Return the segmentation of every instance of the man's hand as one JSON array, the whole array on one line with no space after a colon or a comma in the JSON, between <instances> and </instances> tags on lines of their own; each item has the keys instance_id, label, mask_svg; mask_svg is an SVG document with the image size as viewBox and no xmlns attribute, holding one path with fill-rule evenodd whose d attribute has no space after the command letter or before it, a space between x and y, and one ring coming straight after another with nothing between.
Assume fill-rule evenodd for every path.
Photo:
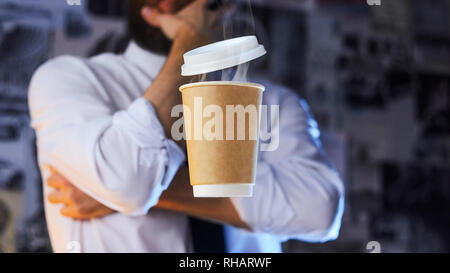
<instances>
[{"instance_id":1,"label":"man's hand","mask_svg":"<svg viewBox=\"0 0 450 273\"><path fill-rule=\"evenodd\" d=\"M154 8L148 7L144 7L141 12L143 19L152 26L160 28L167 37L168 38L173 41L180 37L188 35L190 36L190 40L194 40L206 42L211 40L214 32L214 28L218 26L217 23L223 10L211 11L206 10L207 0L196 0L175 14L163 13Z\"/></svg>"},{"instance_id":2,"label":"man's hand","mask_svg":"<svg viewBox=\"0 0 450 273\"><path fill-rule=\"evenodd\" d=\"M47 197L49 201L54 204L64 204L60 212L64 216L66 216L76 220L88 220L105 216L115 212L115 211L105 206L78 189L74 186L64 177L55 170L51 168L51 175L47 180L47 185L54 189Z\"/></svg>"},{"instance_id":3,"label":"man's hand","mask_svg":"<svg viewBox=\"0 0 450 273\"><path fill-rule=\"evenodd\" d=\"M164 13L155 8L145 7L142 10L142 17L152 26L159 27L168 38L174 40L166 62L158 75L144 94L143 97L149 101L155 107L156 113L165 131L166 137L171 138L171 126L178 118L172 117L171 113L174 106L182 104L181 94L178 89L182 85L190 82L192 78L181 76L181 67L183 63L183 54L192 49L205 44L211 41L212 33L214 33L214 23L219 17L223 10L213 12L206 10L206 0L196 0L185 7L176 14ZM186 146L183 140L176 142L183 148Z\"/></svg>"},{"instance_id":4,"label":"man's hand","mask_svg":"<svg viewBox=\"0 0 450 273\"><path fill-rule=\"evenodd\" d=\"M158 203L154 208L172 211L198 217L212 221L223 223L250 230L249 226L244 222L240 218L229 198L193 198L192 188L189 183L189 175L187 167L181 167L168 189L164 191L160 198ZM47 180L47 185L55 190L46 197L50 202L56 204L65 204L61 211L61 215L77 220L88 220L105 216L117 212L100 203L75 187L64 177L51 167L52 174Z\"/></svg>"}]
</instances>

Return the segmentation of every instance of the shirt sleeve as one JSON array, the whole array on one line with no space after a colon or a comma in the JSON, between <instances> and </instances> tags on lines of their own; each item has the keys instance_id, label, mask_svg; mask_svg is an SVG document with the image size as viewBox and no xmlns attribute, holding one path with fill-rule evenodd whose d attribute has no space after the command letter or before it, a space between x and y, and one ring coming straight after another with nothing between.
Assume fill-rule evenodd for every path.
<instances>
[{"instance_id":1,"label":"shirt sleeve","mask_svg":"<svg viewBox=\"0 0 450 273\"><path fill-rule=\"evenodd\" d=\"M185 158L184 152L171 140L166 138L162 126L156 116L153 106L143 98L136 99L126 110L114 111L108 101L108 95L93 72L81 59L70 57L60 57L41 66L33 76L29 89L29 102L32 121L32 127L36 130L38 151L44 163L52 166L77 187L97 200L115 210L132 215L142 215L157 203L162 191L167 188Z\"/></svg>"},{"instance_id":2,"label":"shirt sleeve","mask_svg":"<svg viewBox=\"0 0 450 273\"><path fill-rule=\"evenodd\" d=\"M278 236L281 240L296 239L307 241L323 241L334 239L338 236L343 209L344 199L344 186L337 173L327 162L321 147L317 124L309 112L306 102L288 90L284 90L279 98L269 103L279 105L279 115L273 113L270 119L276 121L272 124L271 133L279 136L277 149L260 152L260 159L257 167L256 182L252 198L232 198L233 203L241 217L256 232L267 233ZM277 90L269 90L265 92L274 92ZM275 141L273 137L270 141Z\"/></svg>"}]
</instances>

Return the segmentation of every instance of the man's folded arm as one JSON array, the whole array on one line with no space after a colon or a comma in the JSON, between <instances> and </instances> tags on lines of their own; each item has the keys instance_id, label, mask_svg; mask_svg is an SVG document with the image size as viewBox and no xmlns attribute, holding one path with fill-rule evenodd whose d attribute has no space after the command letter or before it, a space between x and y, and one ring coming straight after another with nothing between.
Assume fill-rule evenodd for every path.
<instances>
[{"instance_id":1,"label":"man's folded arm","mask_svg":"<svg viewBox=\"0 0 450 273\"><path fill-rule=\"evenodd\" d=\"M282 240L291 239L298 239L306 241L324 241L337 238L340 225L342 215L344 190L342 182L335 171L325 162L318 138L319 131L314 120L308 111L306 103L297 96L287 92L279 102L280 106L280 146L273 152L262 152L257 171L256 183L253 198L232 198L233 203L241 218L250 226L253 231L273 234L279 236Z\"/></svg>"},{"instance_id":2,"label":"man's folded arm","mask_svg":"<svg viewBox=\"0 0 450 273\"><path fill-rule=\"evenodd\" d=\"M108 102L108 90L103 90L103 86L97 79L86 63L79 59L71 57L61 57L42 65L34 75L29 87L29 100L32 124L37 133L38 151L45 163L52 166L78 188L109 207L123 213L138 215L144 214L157 203L162 191L167 188L185 158L184 152L172 141L165 137L164 131L155 114L155 110L149 102L142 98L135 100L126 110L115 112L108 106L113 102Z\"/></svg>"}]
</instances>

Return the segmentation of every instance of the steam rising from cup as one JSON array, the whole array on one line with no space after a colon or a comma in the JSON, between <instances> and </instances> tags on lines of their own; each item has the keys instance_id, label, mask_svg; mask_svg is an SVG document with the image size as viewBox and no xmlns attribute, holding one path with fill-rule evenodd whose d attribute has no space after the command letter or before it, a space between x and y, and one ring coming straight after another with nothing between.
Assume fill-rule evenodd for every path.
<instances>
[{"instance_id":1,"label":"steam rising from cup","mask_svg":"<svg viewBox=\"0 0 450 273\"><path fill-rule=\"evenodd\" d=\"M242 36L255 35L255 23L251 4L251 0L247 0L245 4L241 2L238 7L236 1L230 0L210 0L209 5L210 9L217 9L224 8L228 10L224 14L222 22L223 36L223 40L226 40ZM195 81L214 81L218 80L223 81L237 81L248 82L248 77L249 62L245 62L233 67L224 69L216 73L205 73L200 75ZM235 8L228 8L230 7L237 7Z\"/></svg>"}]
</instances>

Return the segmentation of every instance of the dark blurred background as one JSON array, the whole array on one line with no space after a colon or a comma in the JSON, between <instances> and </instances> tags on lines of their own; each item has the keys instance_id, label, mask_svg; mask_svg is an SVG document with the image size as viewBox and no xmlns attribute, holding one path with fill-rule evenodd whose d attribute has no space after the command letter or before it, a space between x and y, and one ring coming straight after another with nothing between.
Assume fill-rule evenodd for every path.
<instances>
[{"instance_id":1,"label":"dark blurred background","mask_svg":"<svg viewBox=\"0 0 450 273\"><path fill-rule=\"evenodd\" d=\"M251 68L253 72L290 87L308 100L322 132L322 142L329 157L341 174L346 184L346 205L340 236L336 241L320 244L289 241L284 244L285 252L370 252L369 242L373 241L381 247L381 252L449 252L450 246L450 92L450 0L379 0L380 5L368 5L379 1L365 0L252 0L256 33L270 53ZM42 205L41 182L37 166L33 132L30 128L27 106L27 86L33 71L45 60L63 54L90 56L106 51L120 53L128 42L122 0L79 0L56 1L52 0L0 0L0 252L51 252ZM244 8L247 0L234 0Z\"/></svg>"}]
</instances>

